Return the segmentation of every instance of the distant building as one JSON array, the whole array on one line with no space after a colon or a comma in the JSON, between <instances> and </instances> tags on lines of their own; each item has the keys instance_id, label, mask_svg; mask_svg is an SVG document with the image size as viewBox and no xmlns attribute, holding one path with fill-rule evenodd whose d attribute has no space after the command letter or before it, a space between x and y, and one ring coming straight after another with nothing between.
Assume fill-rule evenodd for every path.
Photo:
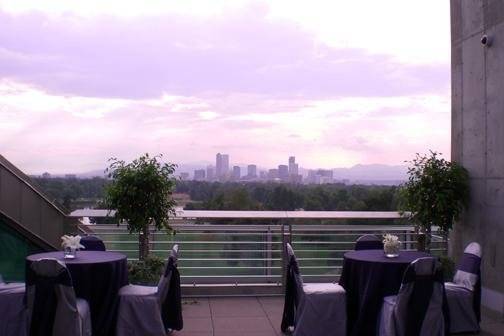
<instances>
[{"instance_id":1,"label":"distant building","mask_svg":"<svg viewBox=\"0 0 504 336\"><path fill-rule=\"evenodd\" d=\"M268 177L268 172L264 171L260 171L259 178L262 180L266 180Z\"/></svg>"},{"instance_id":2,"label":"distant building","mask_svg":"<svg viewBox=\"0 0 504 336\"><path fill-rule=\"evenodd\" d=\"M42 178L48 178L46 179L51 178L51 174L47 172L45 172L42 174Z\"/></svg>"},{"instance_id":3,"label":"distant building","mask_svg":"<svg viewBox=\"0 0 504 336\"><path fill-rule=\"evenodd\" d=\"M240 180L241 176L241 168L238 166L233 166L232 175L232 179L238 181L236 180Z\"/></svg>"},{"instance_id":4,"label":"distant building","mask_svg":"<svg viewBox=\"0 0 504 336\"><path fill-rule=\"evenodd\" d=\"M204 181L206 176L205 171L204 169L199 169L194 171L194 180L200 181Z\"/></svg>"},{"instance_id":5,"label":"distant building","mask_svg":"<svg viewBox=\"0 0 504 336\"><path fill-rule=\"evenodd\" d=\"M253 164L251 164L247 166L247 178L252 178L250 179L257 178L257 166Z\"/></svg>"},{"instance_id":6,"label":"distant building","mask_svg":"<svg viewBox=\"0 0 504 336\"><path fill-rule=\"evenodd\" d=\"M214 181L215 179L215 168L213 166L209 165L206 169L206 180L209 181Z\"/></svg>"},{"instance_id":7,"label":"distant building","mask_svg":"<svg viewBox=\"0 0 504 336\"><path fill-rule=\"evenodd\" d=\"M76 174L66 174L63 176L67 179L75 179L77 178Z\"/></svg>"},{"instance_id":8,"label":"distant building","mask_svg":"<svg viewBox=\"0 0 504 336\"><path fill-rule=\"evenodd\" d=\"M278 169L269 169L268 171L267 178L270 179L277 179L279 177L279 173Z\"/></svg>"},{"instance_id":9,"label":"distant building","mask_svg":"<svg viewBox=\"0 0 504 336\"><path fill-rule=\"evenodd\" d=\"M294 156L290 156L292 157L289 157L289 168L288 166L289 171L289 175L297 175L299 174L299 170L298 165L295 161L295 157Z\"/></svg>"},{"instance_id":10,"label":"distant building","mask_svg":"<svg viewBox=\"0 0 504 336\"><path fill-rule=\"evenodd\" d=\"M278 168L278 177L282 180L287 181L289 177L289 167L286 165L279 165Z\"/></svg>"},{"instance_id":11,"label":"distant building","mask_svg":"<svg viewBox=\"0 0 504 336\"><path fill-rule=\"evenodd\" d=\"M217 178L220 179L224 179L226 178L228 173L229 173L229 156L230 155L226 154L217 153L216 156L216 169L215 173Z\"/></svg>"},{"instance_id":12,"label":"distant building","mask_svg":"<svg viewBox=\"0 0 504 336\"><path fill-rule=\"evenodd\" d=\"M181 172L180 175L181 180L185 181L189 179L189 173L187 172Z\"/></svg>"},{"instance_id":13,"label":"distant building","mask_svg":"<svg viewBox=\"0 0 504 336\"><path fill-rule=\"evenodd\" d=\"M308 172L308 176L306 180L306 183L313 184L319 184L334 183L333 172L332 170L320 169L316 169L318 170L311 170Z\"/></svg>"}]
</instances>

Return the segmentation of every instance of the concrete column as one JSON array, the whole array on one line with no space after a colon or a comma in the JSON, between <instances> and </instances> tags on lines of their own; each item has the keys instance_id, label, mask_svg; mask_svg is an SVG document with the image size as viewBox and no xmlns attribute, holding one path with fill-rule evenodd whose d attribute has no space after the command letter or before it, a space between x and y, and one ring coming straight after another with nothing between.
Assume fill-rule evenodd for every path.
<instances>
[{"instance_id":1,"label":"concrete column","mask_svg":"<svg viewBox=\"0 0 504 336\"><path fill-rule=\"evenodd\" d=\"M451 234L450 254L456 258L460 256L465 246L472 241L478 241L483 247L483 305L504 314L504 0L451 0L452 62L452 159L460 163L469 170L472 196L469 208ZM481 40L485 34L491 39L491 45L482 45Z\"/></svg>"}]
</instances>

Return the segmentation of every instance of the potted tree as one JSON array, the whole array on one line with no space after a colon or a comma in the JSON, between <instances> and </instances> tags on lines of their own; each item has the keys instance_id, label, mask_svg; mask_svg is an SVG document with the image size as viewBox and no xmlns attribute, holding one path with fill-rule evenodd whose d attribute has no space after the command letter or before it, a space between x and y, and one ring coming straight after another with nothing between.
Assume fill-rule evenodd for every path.
<instances>
[{"instance_id":1,"label":"potted tree","mask_svg":"<svg viewBox=\"0 0 504 336\"><path fill-rule=\"evenodd\" d=\"M110 159L111 163L107 169L108 175L112 180L106 189L105 198L105 203L108 208L116 210L115 216L118 222L126 221L129 233L139 233L139 259L143 261L149 254L149 226L153 225L156 230L166 229L171 230L168 221L170 216L175 214L174 208L175 203L171 196L175 185L175 179L173 175L176 165L169 163L161 163L162 155L152 157L146 154L128 164L115 158Z\"/></svg>"},{"instance_id":2,"label":"potted tree","mask_svg":"<svg viewBox=\"0 0 504 336\"><path fill-rule=\"evenodd\" d=\"M430 155L421 155L417 153L416 158L411 161L411 165L408 169L409 180L401 186L399 207L401 211L415 223L417 234L418 250L430 251L430 242L431 226L438 225L446 241L449 230L452 228L454 222L458 220L461 213L468 205L469 197L469 179L467 170L455 162L451 162L439 157L440 153L430 151Z\"/></svg>"}]
</instances>

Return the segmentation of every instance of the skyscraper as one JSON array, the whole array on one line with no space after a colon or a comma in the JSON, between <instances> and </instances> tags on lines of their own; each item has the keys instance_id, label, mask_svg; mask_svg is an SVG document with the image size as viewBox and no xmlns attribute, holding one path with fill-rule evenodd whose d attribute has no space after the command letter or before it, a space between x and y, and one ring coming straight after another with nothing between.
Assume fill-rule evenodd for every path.
<instances>
[{"instance_id":1,"label":"skyscraper","mask_svg":"<svg viewBox=\"0 0 504 336\"><path fill-rule=\"evenodd\" d=\"M241 168L238 166L233 166L232 176L233 180L238 181L236 180L240 180L241 176Z\"/></svg>"},{"instance_id":2,"label":"skyscraper","mask_svg":"<svg viewBox=\"0 0 504 336\"><path fill-rule=\"evenodd\" d=\"M289 175L298 175L298 165L295 161L295 157L294 156L290 156L292 157L289 157Z\"/></svg>"},{"instance_id":3,"label":"skyscraper","mask_svg":"<svg viewBox=\"0 0 504 336\"><path fill-rule=\"evenodd\" d=\"M250 178L257 178L257 166L253 164L251 164L247 166L247 177Z\"/></svg>"},{"instance_id":4,"label":"skyscraper","mask_svg":"<svg viewBox=\"0 0 504 336\"><path fill-rule=\"evenodd\" d=\"M216 156L216 176L218 179L225 178L229 171L229 156L230 155L226 154L217 153Z\"/></svg>"},{"instance_id":5,"label":"skyscraper","mask_svg":"<svg viewBox=\"0 0 504 336\"><path fill-rule=\"evenodd\" d=\"M206 180L209 181L213 181L215 178L215 170L213 166L209 165L206 169Z\"/></svg>"},{"instance_id":6,"label":"skyscraper","mask_svg":"<svg viewBox=\"0 0 504 336\"><path fill-rule=\"evenodd\" d=\"M278 168L278 177L282 180L287 180L289 176L289 167L286 165L279 165Z\"/></svg>"},{"instance_id":7,"label":"skyscraper","mask_svg":"<svg viewBox=\"0 0 504 336\"><path fill-rule=\"evenodd\" d=\"M194 171L194 180L200 181L204 181L205 179L205 170L203 169L199 169Z\"/></svg>"}]
</instances>

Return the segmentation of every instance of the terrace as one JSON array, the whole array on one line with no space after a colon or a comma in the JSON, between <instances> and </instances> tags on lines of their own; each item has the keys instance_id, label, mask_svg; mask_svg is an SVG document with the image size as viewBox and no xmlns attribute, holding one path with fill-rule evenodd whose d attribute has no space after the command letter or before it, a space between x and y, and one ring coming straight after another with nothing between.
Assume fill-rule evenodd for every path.
<instances>
[{"instance_id":1,"label":"terrace","mask_svg":"<svg viewBox=\"0 0 504 336\"><path fill-rule=\"evenodd\" d=\"M296 212L282 213L259 212L239 213L185 211L178 214L173 225L178 234L174 236L152 231L151 249L155 254L164 257L173 243L181 244L180 270L182 278L184 329L174 335L280 335L279 326L282 313L286 258L284 244L292 243L298 254L302 273L307 282L338 281L342 266L343 254L352 249L355 240L360 234L394 232L403 242L403 250L416 250L416 234L411 223L405 222L398 213L369 212L323 213ZM482 335L503 335L503 316L504 308L502 222L504 205L502 137L502 107L503 44L498 42L503 33L504 11L501 1L452 2L452 159L459 162L470 171L472 198L469 208L448 241L434 231L432 253L438 255L447 253L455 258L461 254L465 245L472 241L479 241L483 246ZM0 237L4 254L0 265L11 279L23 279L25 256L34 252L57 249L61 235L83 231L101 236L109 250L125 253L132 261L136 258L136 236L128 234L122 225L77 225L76 217L104 217L105 213L80 211L68 216L59 209L19 170L0 156ZM494 37L494 43L482 43L481 36Z\"/></svg>"},{"instance_id":2,"label":"terrace","mask_svg":"<svg viewBox=\"0 0 504 336\"><path fill-rule=\"evenodd\" d=\"M178 336L232 336L236 335L251 336L281 336L280 326L283 307L283 297L278 296L270 297L260 296L256 297L210 297L183 299L184 327L182 331L172 333ZM502 318L486 311L483 315L481 325L482 330L478 335L485 336L496 336L503 335L504 323Z\"/></svg>"}]
</instances>

